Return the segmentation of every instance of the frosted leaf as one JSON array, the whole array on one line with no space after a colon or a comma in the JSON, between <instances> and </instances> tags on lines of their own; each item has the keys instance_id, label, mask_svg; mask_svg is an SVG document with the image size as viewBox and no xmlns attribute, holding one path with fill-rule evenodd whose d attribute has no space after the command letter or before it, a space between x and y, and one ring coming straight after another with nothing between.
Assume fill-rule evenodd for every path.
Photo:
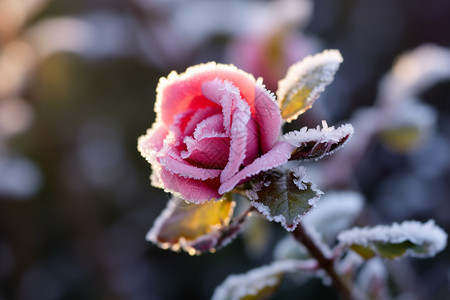
<instances>
[{"instance_id":1,"label":"frosted leaf","mask_svg":"<svg viewBox=\"0 0 450 300\"><path fill-rule=\"evenodd\" d=\"M340 192L329 192L322 196L321 199L320 204L304 218L303 223L313 228L321 234L326 241L330 241L336 237L337 233L349 227L360 213L363 207L364 200L361 194L349 191L342 191Z\"/></svg>"},{"instance_id":2,"label":"frosted leaf","mask_svg":"<svg viewBox=\"0 0 450 300\"><path fill-rule=\"evenodd\" d=\"M338 50L327 50L313 56L308 56L301 61L296 63L289 68L284 79L280 80L278 84L277 96L281 112L282 118L289 122L296 119L297 117L311 107L315 101L324 90L326 86L332 82L334 76L343 60L342 56Z\"/></svg>"},{"instance_id":3,"label":"frosted leaf","mask_svg":"<svg viewBox=\"0 0 450 300\"><path fill-rule=\"evenodd\" d=\"M446 48L431 44L427 44L421 46L398 57L392 69L382 80L380 84L379 101L384 101L390 104L417 96L422 92L440 81L445 80L450 78L450 50Z\"/></svg>"},{"instance_id":4,"label":"frosted leaf","mask_svg":"<svg viewBox=\"0 0 450 300\"><path fill-rule=\"evenodd\" d=\"M152 228L147 234L146 239L156 244L163 249L170 249L174 251L184 250L190 254L199 254L210 251L214 252L216 248L224 245L230 237L234 236L234 228L229 227L235 204L227 193L221 201L211 201L201 204L190 204L179 198L173 197L161 214L156 220Z\"/></svg>"},{"instance_id":5,"label":"frosted leaf","mask_svg":"<svg viewBox=\"0 0 450 300\"><path fill-rule=\"evenodd\" d=\"M391 259L406 255L423 258L433 256L444 249L447 243L447 235L440 227L436 226L432 219L425 223L421 223L417 221L405 221L400 224L394 222L391 226L381 225L373 227L355 228L342 232L337 236L340 243L349 247L366 259L379 255L385 258Z\"/></svg>"},{"instance_id":6,"label":"frosted leaf","mask_svg":"<svg viewBox=\"0 0 450 300\"><path fill-rule=\"evenodd\" d=\"M270 221L274 221L280 223L288 231L293 231L299 223L305 214L306 214L315 206L317 201L322 193L310 179L305 175L305 168L301 166L290 169L286 167L277 168L263 173L252 181L253 188L248 192L248 196L253 206Z\"/></svg>"},{"instance_id":7,"label":"frosted leaf","mask_svg":"<svg viewBox=\"0 0 450 300\"><path fill-rule=\"evenodd\" d=\"M272 295L278 288L285 274L302 270L309 270L315 269L317 265L315 261L308 261L286 260L274 262L270 265L261 267L251 270L246 273L237 275L231 275L221 284L216 288L211 299L213 300L217 300L262 299L266 299Z\"/></svg>"},{"instance_id":8,"label":"frosted leaf","mask_svg":"<svg viewBox=\"0 0 450 300\"><path fill-rule=\"evenodd\" d=\"M351 124L345 124L335 129L334 126L328 128L326 121L322 121L322 130L319 125L316 129L304 127L298 131L292 131L287 133L283 136L285 140L295 147L291 155L291 160L319 159L327 155L331 154L346 143L350 138L354 132L354 130Z\"/></svg>"}]
</instances>

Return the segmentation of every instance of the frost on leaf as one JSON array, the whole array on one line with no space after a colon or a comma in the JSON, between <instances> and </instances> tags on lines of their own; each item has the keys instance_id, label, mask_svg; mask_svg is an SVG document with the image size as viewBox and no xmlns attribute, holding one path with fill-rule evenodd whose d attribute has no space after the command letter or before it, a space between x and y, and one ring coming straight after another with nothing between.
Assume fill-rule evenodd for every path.
<instances>
[{"instance_id":1,"label":"frost on leaf","mask_svg":"<svg viewBox=\"0 0 450 300\"><path fill-rule=\"evenodd\" d=\"M289 68L285 78L279 81L278 85L277 96L281 112L282 118L289 122L296 119L297 117L308 109L311 108L314 102L324 90L326 86L332 82L334 76L343 60L342 56L338 50L326 50L321 53L313 56L309 56L293 65Z\"/></svg>"},{"instance_id":2,"label":"frost on leaf","mask_svg":"<svg viewBox=\"0 0 450 300\"><path fill-rule=\"evenodd\" d=\"M284 139L292 145L296 147L292 152L290 160L298 160L315 159L317 160L327 155L331 154L346 143L353 134L354 130L351 124L345 124L335 129L335 126L328 127L326 121L322 121L322 130L319 125L316 129L304 127L298 131L292 131L285 134Z\"/></svg>"},{"instance_id":3,"label":"frost on leaf","mask_svg":"<svg viewBox=\"0 0 450 300\"><path fill-rule=\"evenodd\" d=\"M308 226L313 228L320 233L325 241L331 242L335 239L337 234L341 231L348 228L355 220L362 210L364 200L361 194L349 191L342 191L340 192L330 192L321 197L320 202L316 208L304 218L303 223Z\"/></svg>"},{"instance_id":4,"label":"frost on leaf","mask_svg":"<svg viewBox=\"0 0 450 300\"><path fill-rule=\"evenodd\" d=\"M389 226L381 225L373 227L358 228L354 228L340 233L338 237L340 243L349 247L364 258L368 259L376 255L386 258L391 259L406 255L423 258L433 256L445 248L447 241L447 235L440 227L436 226L433 220L429 220L428 222L422 223L415 221L405 221L400 224L396 223Z\"/></svg>"},{"instance_id":5,"label":"frost on leaf","mask_svg":"<svg viewBox=\"0 0 450 300\"><path fill-rule=\"evenodd\" d=\"M277 290L285 274L302 270L314 269L316 267L316 263L311 261L306 262L293 260L287 260L275 262L270 265L251 270L245 274L231 275L220 285L216 288L212 297L212 300L235 300L244 299L248 300L267 299Z\"/></svg>"},{"instance_id":6,"label":"frost on leaf","mask_svg":"<svg viewBox=\"0 0 450 300\"><path fill-rule=\"evenodd\" d=\"M253 187L252 190L248 191L248 196L253 206L270 221L280 222L287 231L293 231L299 223L305 214L307 214L314 206L322 193L310 179L306 176L304 167L299 166L292 169L282 167L268 171L257 177L252 183Z\"/></svg>"},{"instance_id":7,"label":"frost on leaf","mask_svg":"<svg viewBox=\"0 0 450 300\"><path fill-rule=\"evenodd\" d=\"M232 200L230 195L226 194L220 201L210 201L199 205L187 203L183 200L174 196L165 209L156 220L153 226L146 236L147 240L152 242L164 249L170 249L177 252L181 249L192 255L199 254L210 251L214 252L216 248L222 246L224 241L232 234L229 227L235 204Z\"/></svg>"}]
</instances>

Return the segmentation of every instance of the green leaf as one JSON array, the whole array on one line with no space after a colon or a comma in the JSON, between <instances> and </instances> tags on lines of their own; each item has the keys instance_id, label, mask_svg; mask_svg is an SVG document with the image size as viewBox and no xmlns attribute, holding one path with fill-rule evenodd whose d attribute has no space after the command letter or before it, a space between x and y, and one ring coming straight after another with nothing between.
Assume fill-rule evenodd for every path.
<instances>
[{"instance_id":1,"label":"green leaf","mask_svg":"<svg viewBox=\"0 0 450 300\"><path fill-rule=\"evenodd\" d=\"M366 247L356 244L352 244L351 246L350 244L350 249L351 249L357 253L362 257L365 259L369 259L375 256L376 256L376 254L370 247Z\"/></svg>"},{"instance_id":2,"label":"green leaf","mask_svg":"<svg viewBox=\"0 0 450 300\"><path fill-rule=\"evenodd\" d=\"M334 76L343 60L339 51L335 50L326 50L321 53L313 56L308 56L290 67L284 79L280 80L277 92L277 96L281 112L282 118L289 122L296 119L297 117L311 107L325 87L332 82Z\"/></svg>"},{"instance_id":3,"label":"green leaf","mask_svg":"<svg viewBox=\"0 0 450 300\"><path fill-rule=\"evenodd\" d=\"M291 169L281 167L264 173L252 182L253 188L248 193L252 205L269 220L281 223L284 228L288 231L293 231L299 223L304 215L308 213L315 205L315 203L322 193L310 180L306 175L304 167L298 167Z\"/></svg>"},{"instance_id":4,"label":"green leaf","mask_svg":"<svg viewBox=\"0 0 450 300\"><path fill-rule=\"evenodd\" d=\"M157 219L152 228L147 235L147 240L151 241L164 249L170 249L174 251L178 251L182 249L192 255L210 251L214 252L220 241L223 239L222 235L227 232L235 204L232 200L231 194L226 194L220 201L211 201L201 204L195 204L187 203L180 198L174 197L169 202L166 208Z\"/></svg>"},{"instance_id":5,"label":"green leaf","mask_svg":"<svg viewBox=\"0 0 450 300\"><path fill-rule=\"evenodd\" d=\"M431 220L425 223L421 223L416 221L406 221L400 224L396 223L389 226L381 225L370 228L369 227L361 228L354 228L340 233L338 239L342 245L347 246L364 258L368 259L376 255L389 259L392 259L407 255L424 258L434 256L445 248L447 241L447 234L439 227L434 224L434 221Z\"/></svg>"},{"instance_id":6,"label":"green leaf","mask_svg":"<svg viewBox=\"0 0 450 300\"><path fill-rule=\"evenodd\" d=\"M302 270L311 270L316 268L316 261L303 262L294 260L276 261L270 265L261 267L251 270L246 273L237 275L231 275L220 285L216 288L211 299L214 300L252 300L267 299L276 292L283 279L285 274Z\"/></svg>"}]
</instances>

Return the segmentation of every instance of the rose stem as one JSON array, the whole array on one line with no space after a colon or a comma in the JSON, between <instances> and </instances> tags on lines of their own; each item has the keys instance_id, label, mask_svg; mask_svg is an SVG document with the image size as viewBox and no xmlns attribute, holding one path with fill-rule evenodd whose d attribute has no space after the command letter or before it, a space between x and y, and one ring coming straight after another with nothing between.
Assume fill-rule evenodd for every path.
<instances>
[{"instance_id":1,"label":"rose stem","mask_svg":"<svg viewBox=\"0 0 450 300\"><path fill-rule=\"evenodd\" d=\"M343 299L351 299L351 292L348 286L336 272L334 268L334 260L326 257L323 253L321 249L317 246L313 239L308 235L301 223L297 227L293 232L295 239L306 247L312 256L316 258L318 264L328 275L331 278L334 285L339 291Z\"/></svg>"}]
</instances>

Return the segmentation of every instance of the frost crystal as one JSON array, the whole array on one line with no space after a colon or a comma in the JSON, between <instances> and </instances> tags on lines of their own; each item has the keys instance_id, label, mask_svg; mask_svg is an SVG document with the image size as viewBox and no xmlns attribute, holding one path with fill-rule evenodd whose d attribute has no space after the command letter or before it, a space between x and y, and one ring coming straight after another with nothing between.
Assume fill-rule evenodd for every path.
<instances>
[{"instance_id":1,"label":"frost crystal","mask_svg":"<svg viewBox=\"0 0 450 300\"><path fill-rule=\"evenodd\" d=\"M324 91L325 87L332 82L335 74L343 60L342 56L338 50L326 50L321 53L313 56L308 56L290 67L285 78L279 81L278 86L277 95L282 113L283 118L289 122L295 119L302 113L311 107L316 99L318 98L320 93Z\"/></svg>"},{"instance_id":2,"label":"frost crystal","mask_svg":"<svg viewBox=\"0 0 450 300\"><path fill-rule=\"evenodd\" d=\"M292 152L291 159L319 159L326 155L332 154L336 150L347 142L353 134L354 130L351 124L345 124L335 129L334 125L328 128L328 124L323 119L322 124L322 130L319 125L316 129L304 127L297 131L292 131L287 133L282 137L289 143L298 148Z\"/></svg>"},{"instance_id":3,"label":"frost crystal","mask_svg":"<svg viewBox=\"0 0 450 300\"><path fill-rule=\"evenodd\" d=\"M400 224L395 223L390 226L382 225L373 227L357 228L353 228L343 232L338 235L338 239L342 244L349 245L360 245L366 247L370 247L372 243L399 244L406 242L414 243L415 248L404 249L412 256L417 257L431 257L445 248L447 243L447 235L440 227L436 226L434 220L430 220L425 223L414 221L405 221Z\"/></svg>"}]
</instances>

